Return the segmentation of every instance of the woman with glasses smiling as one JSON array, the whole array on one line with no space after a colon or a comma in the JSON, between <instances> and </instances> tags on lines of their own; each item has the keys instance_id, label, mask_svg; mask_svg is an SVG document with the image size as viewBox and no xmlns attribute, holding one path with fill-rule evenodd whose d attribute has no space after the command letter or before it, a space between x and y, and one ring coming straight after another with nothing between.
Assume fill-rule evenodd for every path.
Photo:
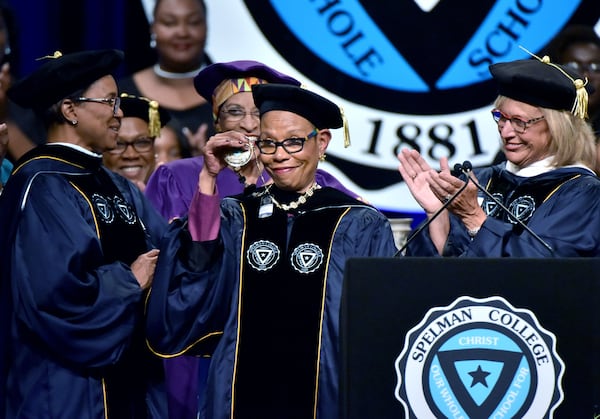
<instances>
[{"instance_id":1,"label":"woman with glasses smiling","mask_svg":"<svg viewBox=\"0 0 600 419\"><path fill-rule=\"evenodd\" d=\"M261 186L270 180L270 176L264 170L253 141L259 136L259 112L253 100L251 90L253 85L271 83L289 84L299 86L300 82L259 62L247 60L211 64L200 72L194 80L195 89L211 103L216 133L204 147L224 159L226 164L216 177L219 196L223 197L241 193L245 186ZM198 184L198 178L204 162L203 156L178 160L161 166L151 175L145 191L146 195L164 217L170 220L187 215L192 198L196 192ZM356 197L354 193L347 189L329 173L319 169L316 176L323 185L332 186Z\"/></svg>"},{"instance_id":2,"label":"woman with glasses smiling","mask_svg":"<svg viewBox=\"0 0 600 419\"><path fill-rule=\"evenodd\" d=\"M27 152L17 163L0 199L0 352L0 417L53 417L90 419L167 418L162 362L148 351L143 332L145 299L152 281L159 252L156 248L167 224L132 183L102 166L102 153L118 148L147 147L140 136L127 139L133 143L121 143L119 130L127 123L122 110L128 108L128 99L118 97L117 85L112 74L123 61L123 53L114 49L45 56L38 70L13 85L8 94L15 103L36 112L47 123L47 143ZM151 136L147 122L140 120L144 137ZM148 101L141 103L148 116Z\"/></svg>"},{"instance_id":3,"label":"woman with glasses smiling","mask_svg":"<svg viewBox=\"0 0 600 419\"><path fill-rule=\"evenodd\" d=\"M123 92L120 97L115 98L119 101L123 115L115 147L103 153L103 161L105 166L112 171L132 181L143 192L148 179L155 167L155 157L154 142L156 137L160 134L160 130L170 119L169 115L156 101L152 101L144 97L138 97Z\"/></svg>"},{"instance_id":4,"label":"woman with glasses smiling","mask_svg":"<svg viewBox=\"0 0 600 419\"><path fill-rule=\"evenodd\" d=\"M207 391L200 417L214 419L237 418L339 418L338 388L340 361L338 352L339 310L345 263L351 257L392 256L396 250L390 225L386 217L374 208L334 188L321 184L317 176L317 167L332 138L331 129L344 126L340 108L325 98L298 86L278 84L256 84L252 90L254 102L260 111L260 136L256 142L260 160L273 181L249 193L226 198L221 203L216 189L216 175L227 165L215 150L208 148L199 180L198 193L194 198L187 221L174 221L161 246L161 256L148 306L148 340L153 349L167 356L184 352L199 355L209 348L212 352ZM240 133L235 142L244 139Z\"/></svg>"},{"instance_id":5,"label":"woman with glasses smiling","mask_svg":"<svg viewBox=\"0 0 600 419\"><path fill-rule=\"evenodd\" d=\"M498 85L499 95L490 114L497 125L507 162L472 172L467 168L452 176L446 157L440 160L441 171L433 171L417 151L404 149L399 155L400 171L410 191L426 212L431 224L408 245L407 254L421 256L429 255L487 257L600 257L600 181L593 173L595 159L594 136L587 120L588 95L592 92L588 79L577 73L570 67L552 63L548 57L492 64L489 70Z\"/></svg>"},{"instance_id":6,"label":"woman with glasses smiling","mask_svg":"<svg viewBox=\"0 0 600 419\"><path fill-rule=\"evenodd\" d=\"M199 72L194 81L195 88L211 104L216 133L204 147L206 153L219 159L223 164L216 176L216 191L219 197L224 197L252 191L270 181L269 174L265 171L254 144L260 133L259 111L252 97L252 86L273 83L286 84L298 86L300 82L259 62L246 60L212 64ZM193 157L175 161L158 167L147 182L146 195L164 217L169 220L186 216L198 188L199 176L205 164L205 157ZM196 418L198 400L203 401L206 375L210 357L183 356L164 360L167 370L167 383L170 399L171 416L181 418ZM319 168L316 175L321 185L334 187L355 196L332 176Z\"/></svg>"}]
</instances>

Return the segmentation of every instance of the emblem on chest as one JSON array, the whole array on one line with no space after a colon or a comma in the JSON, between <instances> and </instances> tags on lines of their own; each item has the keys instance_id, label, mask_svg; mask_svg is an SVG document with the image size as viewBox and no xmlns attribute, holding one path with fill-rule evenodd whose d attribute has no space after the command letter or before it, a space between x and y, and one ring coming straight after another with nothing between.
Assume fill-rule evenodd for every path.
<instances>
[{"instance_id":1,"label":"emblem on chest","mask_svg":"<svg viewBox=\"0 0 600 419\"><path fill-rule=\"evenodd\" d=\"M136 223L137 219L136 214L131 205L118 196L116 196L111 199L98 194L92 194L92 200L93 204L102 221L106 224L110 224L114 222L116 215L126 223L131 225Z\"/></svg>"},{"instance_id":2,"label":"emblem on chest","mask_svg":"<svg viewBox=\"0 0 600 419\"><path fill-rule=\"evenodd\" d=\"M246 252L246 257L248 262L251 267L258 271L266 271L274 267L280 261L281 252L279 248L275 243L265 240L258 240L251 244ZM297 272L304 274L308 274L316 271L321 265L324 258L324 254L322 250L318 245L311 243L302 243L297 246L291 251L290 264Z\"/></svg>"},{"instance_id":3,"label":"emblem on chest","mask_svg":"<svg viewBox=\"0 0 600 419\"><path fill-rule=\"evenodd\" d=\"M265 271L271 269L278 261L280 257L280 251L277 245L271 241L259 240L250 245L246 253L247 260L251 267L259 271Z\"/></svg>"}]
</instances>

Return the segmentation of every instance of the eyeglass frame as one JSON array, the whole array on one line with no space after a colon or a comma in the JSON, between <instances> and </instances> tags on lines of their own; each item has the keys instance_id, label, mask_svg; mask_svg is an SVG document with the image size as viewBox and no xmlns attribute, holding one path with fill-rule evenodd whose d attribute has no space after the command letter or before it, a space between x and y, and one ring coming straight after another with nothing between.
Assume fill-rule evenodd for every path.
<instances>
[{"instance_id":1,"label":"eyeglass frame","mask_svg":"<svg viewBox=\"0 0 600 419\"><path fill-rule=\"evenodd\" d=\"M526 121L520 118L516 117L511 117L507 115L498 109L492 109L491 112L493 119L501 130L504 125L500 128L500 123L502 119L511 123L513 130L520 134L525 133L528 128L538 122L545 119L544 114L539 117L533 118Z\"/></svg>"},{"instance_id":2,"label":"eyeglass frame","mask_svg":"<svg viewBox=\"0 0 600 419\"><path fill-rule=\"evenodd\" d=\"M289 154L294 154L302 151L304 147L306 141L317 136L319 132L319 130L315 128L307 135L303 137L292 137L285 139L281 141L275 141L271 139L260 139L256 141L256 145L258 148L261 154L269 155L273 155L277 152L277 148L281 147ZM300 149L293 151L289 151L285 144L287 141L289 145L289 141L292 140L301 141ZM271 145L275 147L272 152L265 152L261 147L261 143L267 142L268 141Z\"/></svg>"},{"instance_id":3,"label":"eyeglass frame","mask_svg":"<svg viewBox=\"0 0 600 419\"><path fill-rule=\"evenodd\" d=\"M118 97L106 98L100 98L78 97L71 99L76 102L85 102L102 103L111 106L113 109L113 115L116 116L120 108L121 98L117 96Z\"/></svg>"},{"instance_id":4,"label":"eyeglass frame","mask_svg":"<svg viewBox=\"0 0 600 419\"><path fill-rule=\"evenodd\" d=\"M234 107L229 109L221 108L219 112L223 114L223 117L232 122L238 122L242 120L247 116L250 115L258 120L260 117L260 112L258 109L250 112L246 112L245 110L241 108ZM240 115L235 116L230 113L232 110L239 111Z\"/></svg>"},{"instance_id":5,"label":"eyeglass frame","mask_svg":"<svg viewBox=\"0 0 600 419\"><path fill-rule=\"evenodd\" d=\"M155 137L140 137L130 142L119 140L117 140L115 148L107 150L107 152L113 155L120 155L124 153L130 145L137 153L145 153L152 150L154 145ZM141 142L145 142L147 140L150 144L148 148L143 150L139 150L137 145ZM124 148L120 149L117 147L124 145Z\"/></svg>"},{"instance_id":6,"label":"eyeglass frame","mask_svg":"<svg viewBox=\"0 0 600 419\"><path fill-rule=\"evenodd\" d=\"M587 72L588 73L600 73L600 62L581 63L577 61L570 61L563 64L565 66L571 69L581 73Z\"/></svg>"}]
</instances>

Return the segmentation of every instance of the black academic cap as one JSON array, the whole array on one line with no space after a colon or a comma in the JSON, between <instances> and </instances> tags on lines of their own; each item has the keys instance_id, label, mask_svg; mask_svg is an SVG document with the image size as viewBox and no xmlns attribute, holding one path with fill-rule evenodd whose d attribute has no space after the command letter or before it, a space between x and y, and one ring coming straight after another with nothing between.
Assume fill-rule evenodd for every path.
<instances>
[{"instance_id":1,"label":"black academic cap","mask_svg":"<svg viewBox=\"0 0 600 419\"><path fill-rule=\"evenodd\" d=\"M339 128L343 126L343 118L339 106L327 99L307 89L297 86L278 84L264 84L262 85L254 85L252 91L255 104L259 108L261 115L272 110L279 110L288 111L299 115L310 121L317 129L334 128Z\"/></svg>"},{"instance_id":2,"label":"black academic cap","mask_svg":"<svg viewBox=\"0 0 600 419\"><path fill-rule=\"evenodd\" d=\"M212 64L202 69L194 79L194 85L198 93L210 102L213 100L212 96L216 88L226 79L235 79L247 77L254 77L265 80L268 83L274 83L300 85L299 81L276 70L260 62L249 60L237 60L239 61L224 62Z\"/></svg>"},{"instance_id":3,"label":"black academic cap","mask_svg":"<svg viewBox=\"0 0 600 419\"><path fill-rule=\"evenodd\" d=\"M124 55L122 51L112 49L77 52L63 55L58 51L52 56L43 57L44 63L32 73L14 84L7 92L9 97L20 106L37 110L44 110L77 91L86 88L98 79L111 74L123 61Z\"/></svg>"},{"instance_id":4,"label":"black academic cap","mask_svg":"<svg viewBox=\"0 0 600 419\"><path fill-rule=\"evenodd\" d=\"M271 84L265 84L253 85L252 90L254 102L259 109L261 115L273 110L279 110L292 112L303 117L312 123L317 129L334 128L344 128L344 144L347 148L350 144L349 128L343 110L337 105L324 97L317 94L305 88L298 86L283 84Z\"/></svg>"},{"instance_id":5,"label":"black academic cap","mask_svg":"<svg viewBox=\"0 0 600 419\"><path fill-rule=\"evenodd\" d=\"M535 106L558 110L565 110L571 112L575 115L583 118L587 112L588 94L593 93L593 88L586 82L584 77L568 67L556 64L550 62L548 56L541 59L534 58L494 64L488 68L498 85L498 93L509 98Z\"/></svg>"},{"instance_id":6,"label":"black academic cap","mask_svg":"<svg viewBox=\"0 0 600 419\"><path fill-rule=\"evenodd\" d=\"M120 108L123 112L124 118L131 117L136 117L148 122L150 135L156 137L160 135L160 128L169 122L170 118L170 114L164 108L160 107L158 102L141 96L132 95L125 93L120 93L121 101Z\"/></svg>"}]
</instances>

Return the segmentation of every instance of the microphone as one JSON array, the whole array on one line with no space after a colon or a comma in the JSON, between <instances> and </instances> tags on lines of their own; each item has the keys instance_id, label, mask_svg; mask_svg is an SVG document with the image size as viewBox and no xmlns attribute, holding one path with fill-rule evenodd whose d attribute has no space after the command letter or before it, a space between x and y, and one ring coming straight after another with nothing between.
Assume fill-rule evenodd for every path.
<instances>
[{"instance_id":1,"label":"microphone","mask_svg":"<svg viewBox=\"0 0 600 419\"><path fill-rule=\"evenodd\" d=\"M458 164L454 165L454 171L463 173L466 177L466 182L472 182L477 188L480 191L484 194L503 210L507 215L532 236L550 252L551 256L555 256L553 248L537 234L526 224L511 213L509 209L505 205L479 184L476 180L471 177L471 174L473 167L470 161L464 161L462 165Z\"/></svg>"},{"instance_id":2,"label":"microphone","mask_svg":"<svg viewBox=\"0 0 600 419\"><path fill-rule=\"evenodd\" d=\"M444 202L442 206L425 222L412 234L408 237L403 246L395 253L393 257L397 257L404 254L403 253L411 242L426 228L452 203L456 197L462 193L468 184L467 180L464 185L458 190L448 199ZM456 170L459 165L457 164L454 169Z\"/></svg>"}]
</instances>

